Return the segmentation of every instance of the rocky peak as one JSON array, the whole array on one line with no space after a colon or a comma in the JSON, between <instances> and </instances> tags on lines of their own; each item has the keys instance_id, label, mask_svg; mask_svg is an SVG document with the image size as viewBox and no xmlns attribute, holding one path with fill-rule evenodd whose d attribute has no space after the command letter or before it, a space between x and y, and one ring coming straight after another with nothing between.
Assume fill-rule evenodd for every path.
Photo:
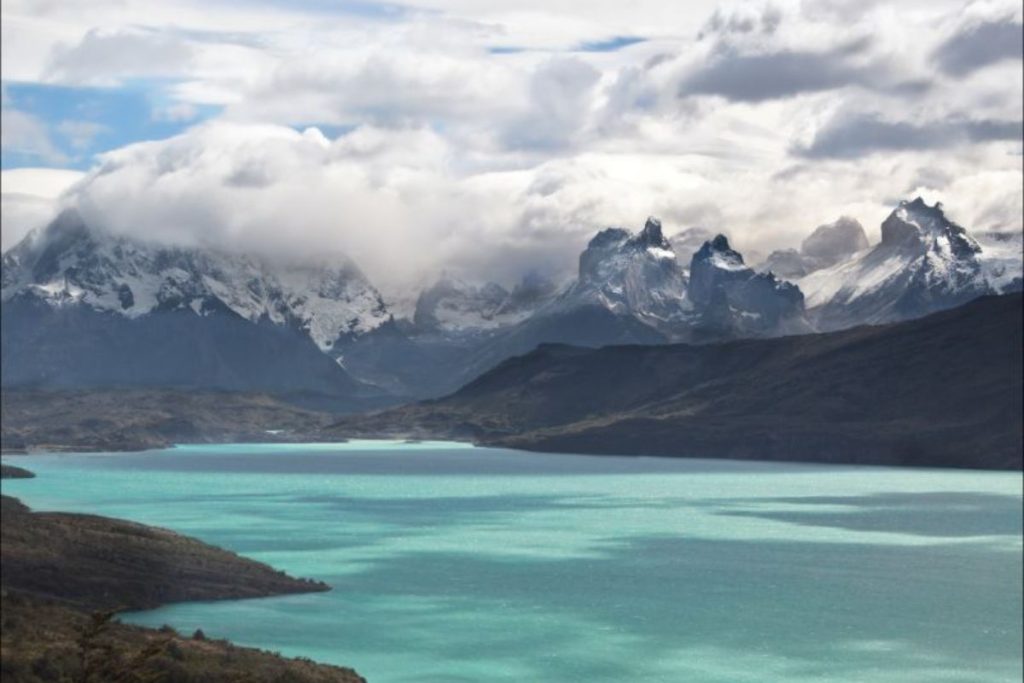
<instances>
[{"instance_id":1,"label":"rocky peak","mask_svg":"<svg viewBox=\"0 0 1024 683\"><path fill-rule=\"evenodd\" d=\"M685 271L677 261L671 245L664 235L660 221L652 217L647 219L642 229L633 234L621 228L608 228L598 233L580 255L578 279L563 292L555 306L564 310L586 306L599 306L620 315L632 315L656 327L681 316L690 307L685 297L686 281Z\"/></svg>"},{"instance_id":2,"label":"rocky peak","mask_svg":"<svg viewBox=\"0 0 1024 683\"><path fill-rule=\"evenodd\" d=\"M691 263L691 271L695 264L706 263L718 268L730 270L747 270L742 255L731 247L727 237L722 234L718 234L710 240L705 241L701 248L694 254Z\"/></svg>"},{"instance_id":3,"label":"rocky peak","mask_svg":"<svg viewBox=\"0 0 1024 683\"><path fill-rule=\"evenodd\" d=\"M754 272L745 266L742 255L731 248L726 236L719 234L705 242L692 258L690 268L689 297L693 303L699 306L709 304L714 297L716 290L727 283L748 279Z\"/></svg>"},{"instance_id":4,"label":"rocky peak","mask_svg":"<svg viewBox=\"0 0 1024 683\"><path fill-rule=\"evenodd\" d=\"M55 306L67 305L69 292L75 303L133 318L168 310L189 309L204 317L215 312L237 315L254 323L268 318L272 323L300 328L322 349L330 348L340 336L367 332L389 318L379 294L355 265L343 257L333 257L324 265L290 265L269 261L257 255L160 245L125 236L118 236L86 224L74 209L63 212L45 228L30 235L4 255L3 300L22 295L35 297Z\"/></svg>"},{"instance_id":5,"label":"rocky peak","mask_svg":"<svg viewBox=\"0 0 1024 683\"><path fill-rule=\"evenodd\" d=\"M662 249L671 250L672 248L667 239L664 237L660 220L654 217L649 217L646 222L643 228L637 236L633 238L635 244L642 247L654 247Z\"/></svg>"},{"instance_id":6,"label":"rocky peak","mask_svg":"<svg viewBox=\"0 0 1024 683\"><path fill-rule=\"evenodd\" d=\"M881 227L883 246L919 251L927 251L931 249L949 250L954 258L968 258L980 252L981 248L963 227L947 219L939 202L932 206L928 205L920 196L911 201L901 201L898 207L886 218Z\"/></svg>"},{"instance_id":7,"label":"rocky peak","mask_svg":"<svg viewBox=\"0 0 1024 683\"><path fill-rule=\"evenodd\" d=\"M694 254L691 263L688 293L690 299L701 314L705 324L722 332L749 334L776 333L787 326L803 324L803 296L797 286L778 279L770 273L760 274L744 264L743 256L733 249L724 235L720 234L709 240Z\"/></svg>"}]
</instances>

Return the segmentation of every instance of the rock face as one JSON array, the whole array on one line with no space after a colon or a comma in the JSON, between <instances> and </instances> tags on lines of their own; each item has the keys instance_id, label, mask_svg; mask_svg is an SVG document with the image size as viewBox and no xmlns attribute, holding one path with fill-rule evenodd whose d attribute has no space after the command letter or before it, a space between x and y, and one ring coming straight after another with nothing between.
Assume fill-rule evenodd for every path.
<instances>
[{"instance_id":1,"label":"rock face","mask_svg":"<svg viewBox=\"0 0 1024 683\"><path fill-rule=\"evenodd\" d=\"M703 245L693 256L690 269L689 297L700 317L698 324L702 332L716 337L772 335L788 331L810 331L804 316L803 295L795 285L779 280L771 273L758 273L744 264L743 257L731 248L725 235L719 235Z\"/></svg>"},{"instance_id":2,"label":"rock face","mask_svg":"<svg viewBox=\"0 0 1024 683\"><path fill-rule=\"evenodd\" d=\"M596 234L580 257L577 280L558 298L553 307L563 311L598 305L616 315L630 316L656 329L669 327L684 319L691 307L686 298L687 279L684 270L679 264L672 246L663 234L660 221L652 217L647 220L642 230L635 234L619 228L608 228Z\"/></svg>"},{"instance_id":3,"label":"rock face","mask_svg":"<svg viewBox=\"0 0 1024 683\"><path fill-rule=\"evenodd\" d=\"M807 297L813 321L819 329L837 329L863 323L879 323L918 317L939 310L956 306L982 295L1009 291L1019 284L1020 261L1013 265L1004 259L997 264L964 228L947 219L940 204L929 206L920 197L912 201L903 201L882 224L882 239L880 244L832 267L817 271L797 282Z\"/></svg>"}]
</instances>

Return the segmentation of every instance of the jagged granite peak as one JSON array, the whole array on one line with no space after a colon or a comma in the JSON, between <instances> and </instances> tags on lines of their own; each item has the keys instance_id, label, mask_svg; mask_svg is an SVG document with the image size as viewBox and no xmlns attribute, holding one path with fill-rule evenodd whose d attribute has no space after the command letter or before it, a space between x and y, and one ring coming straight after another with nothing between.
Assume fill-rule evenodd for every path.
<instances>
[{"instance_id":1,"label":"jagged granite peak","mask_svg":"<svg viewBox=\"0 0 1024 683\"><path fill-rule=\"evenodd\" d=\"M619 315L631 315L652 325L659 325L682 316L690 308L685 296L686 276L669 242L664 237L661 224L657 219L649 218L642 229L634 234L620 228L609 228L599 232L580 255L578 277L554 304L563 310L589 305L597 305Z\"/></svg>"},{"instance_id":2,"label":"jagged granite peak","mask_svg":"<svg viewBox=\"0 0 1024 683\"><path fill-rule=\"evenodd\" d=\"M655 247L667 250L673 249L663 234L661 221L651 215L647 220L642 231L634 238L636 245L644 247Z\"/></svg>"},{"instance_id":3,"label":"jagged granite peak","mask_svg":"<svg viewBox=\"0 0 1024 683\"><path fill-rule=\"evenodd\" d=\"M778 279L772 273L762 274L745 265L742 255L731 247L726 236L719 234L706 242L694 255L691 261L688 295L701 317L701 326L720 336L776 334L784 332L807 331L809 327L803 317L805 300L798 286Z\"/></svg>"},{"instance_id":4,"label":"jagged granite peak","mask_svg":"<svg viewBox=\"0 0 1024 683\"><path fill-rule=\"evenodd\" d=\"M52 306L77 304L135 319L157 311L188 309L200 316L229 311L251 322L263 321L296 328L309 336L322 351L330 348L340 337L367 332L390 318L380 294L353 263L343 256L324 257L319 263L270 260L251 254L236 254L215 250L157 244L88 226L76 210L66 210L43 229L32 232L3 256L2 300L6 302L15 297L32 296Z\"/></svg>"},{"instance_id":5,"label":"jagged granite peak","mask_svg":"<svg viewBox=\"0 0 1024 683\"><path fill-rule=\"evenodd\" d=\"M930 207L920 196L911 201L901 201L899 205L886 219L881 225L882 245L911 249L930 248L948 249L956 258L967 258L982 251L980 247L964 228L946 218L940 202Z\"/></svg>"},{"instance_id":6,"label":"jagged granite peak","mask_svg":"<svg viewBox=\"0 0 1024 683\"><path fill-rule=\"evenodd\" d=\"M710 303L717 289L729 282L742 281L748 279L755 273L745 265L741 254L732 249L725 234L718 234L707 242L692 256L689 273L689 285L688 292L690 300L697 306L704 306Z\"/></svg>"},{"instance_id":7,"label":"jagged granite peak","mask_svg":"<svg viewBox=\"0 0 1024 683\"><path fill-rule=\"evenodd\" d=\"M1020 260L1007 258L996 249L989 253L961 226L946 218L941 203L929 206L921 197L908 201L901 201L881 225L882 241L877 245L829 268L815 271L798 282L807 295L813 318L821 329L830 330L863 323L884 323L922 316L935 311L959 305L984 294L1008 291L1020 272Z\"/></svg>"},{"instance_id":8,"label":"jagged granite peak","mask_svg":"<svg viewBox=\"0 0 1024 683\"><path fill-rule=\"evenodd\" d=\"M742 255L731 247L727 237L723 234L719 233L714 236L711 240L706 241L698 251L694 254L694 259L704 261L712 259L717 260L722 264L726 263L734 268L745 267L744 261Z\"/></svg>"}]
</instances>

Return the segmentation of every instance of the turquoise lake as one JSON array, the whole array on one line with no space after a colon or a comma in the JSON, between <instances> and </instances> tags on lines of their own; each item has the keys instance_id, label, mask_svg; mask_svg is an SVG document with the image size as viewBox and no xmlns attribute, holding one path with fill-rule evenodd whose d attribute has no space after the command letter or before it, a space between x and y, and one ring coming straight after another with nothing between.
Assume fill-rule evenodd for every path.
<instances>
[{"instance_id":1,"label":"turquoise lake","mask_svg":"<svg viewBox=\"0 0 1024 683\"><path fill-rule=\"evenodd\" d=\"M1021 681L1022 658L1022 475L1007 473L534 454L445 443L353 442L347 444L188 446L146 453L30 456L5 460L37 472L36 480L3 480L3 493L20 497L34 509L93 512L168 527L334 587L329 593L252 600L185 604L124 616L125 621L154 626L169 624L186 633L200 626L209 636L355 668L372 683L491 681L657 681L708 682Z\"/></svg>"}]
</instances>

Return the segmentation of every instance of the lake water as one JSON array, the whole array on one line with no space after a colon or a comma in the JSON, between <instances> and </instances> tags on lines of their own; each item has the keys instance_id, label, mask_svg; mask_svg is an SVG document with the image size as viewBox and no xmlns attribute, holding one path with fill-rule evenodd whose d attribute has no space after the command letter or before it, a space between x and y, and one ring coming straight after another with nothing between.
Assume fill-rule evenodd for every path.
<instances>
[{"instance_id":1,"label":"lake water","mask_svg":"<svg viewBox=\"0 0 1024 683\"><path fill-rule=\"evenodd\" d=\"M137 624L172 625L185 633L201 626L209 636L354 667L373 683L425 681L669 681L738 683L744 681L1021 681L1022 660L1022 474L531 454L442 443L354 442L349 444L192 446L144 453L41 456L7 459L38 472L38 479L3 481L3 490L37 509L88 511L168 527L333 586L333 592L257 600L179 605L124 617Z\"/></svg>"}]
</instances>

